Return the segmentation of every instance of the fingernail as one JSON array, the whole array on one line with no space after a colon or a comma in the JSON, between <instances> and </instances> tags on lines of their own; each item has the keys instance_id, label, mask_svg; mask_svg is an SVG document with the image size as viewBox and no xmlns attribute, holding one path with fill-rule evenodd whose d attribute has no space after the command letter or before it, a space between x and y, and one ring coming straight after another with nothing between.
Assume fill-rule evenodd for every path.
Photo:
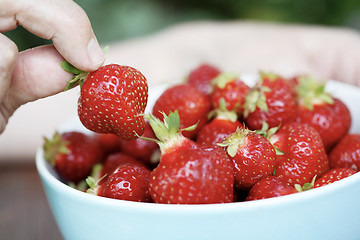
<instances>
[{"instance_id":1,"label":"fingernail","mask_svg":"<svg viewBox=\"0 0 360 240\"><path fill-rule=\"evenodd\" d=\"M96 39L92 38L88 44L88 53L90 60L92 63L94 65L98 67L104 62L104 54L98 43L97 43Z\"/></svg>"}]
</instances>

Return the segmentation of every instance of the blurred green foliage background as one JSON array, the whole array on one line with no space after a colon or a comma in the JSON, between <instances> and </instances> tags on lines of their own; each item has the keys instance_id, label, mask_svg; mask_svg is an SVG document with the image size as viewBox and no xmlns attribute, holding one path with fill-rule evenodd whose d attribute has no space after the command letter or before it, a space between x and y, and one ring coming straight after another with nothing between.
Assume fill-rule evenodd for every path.
<instances>
[{"instance_id":1,"label":"blurred green foliage background","mask_svg":"<svg viewBox=\"0 0 360 240\"><path fill-rule=\"evenodd\" d=\"M222 20L232 20L236 19L294 23L318 24L330 26L343 26L360 30L360 1L356 0L75 0L87 13L89 17L96 35L100 43L105 44L112 41L120 40L150 33L159 30L172 24L192 20L207 20L211 19ZM19 26L18 28L5 34L18 44L19 50L23 50L29 48L42 44L50 43L50 41L44 40L34 36Z\"/></svg>"}]
</instances>

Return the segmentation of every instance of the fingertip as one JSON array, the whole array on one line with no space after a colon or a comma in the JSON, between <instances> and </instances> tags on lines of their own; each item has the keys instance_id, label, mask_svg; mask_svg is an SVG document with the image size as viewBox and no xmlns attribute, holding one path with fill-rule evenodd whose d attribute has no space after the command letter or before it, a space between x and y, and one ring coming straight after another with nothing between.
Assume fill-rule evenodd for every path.
<instances>
[{"instance_id":1,"label":"fingertip","mask_svg":"<svg viewBox=\"0 0 360 240\"><path fill-rule=\"evenodd\" d=\"M91 38L87 46L88 55L90 64L89 65L89 69L85 69L83 70L93 71L97 70L100 66L101 67L104 62L104 53L102 49L100 47L96 39L95 38Z\"/></svg>"}]
</instances>

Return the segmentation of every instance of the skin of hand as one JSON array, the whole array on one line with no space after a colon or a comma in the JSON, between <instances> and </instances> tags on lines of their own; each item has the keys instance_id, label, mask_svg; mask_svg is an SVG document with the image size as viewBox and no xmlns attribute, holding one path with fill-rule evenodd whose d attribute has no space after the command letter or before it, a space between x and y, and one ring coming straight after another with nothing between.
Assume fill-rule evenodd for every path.
<instances>
[{"instance_id":1,"label":"skin of hand","mask_svg":"<svg viewBox=\"0 0 360 240\"><path fill-rule=\"evenodd\" d=\"M85 12L75 3L71 0L0 0L0 32L6 32L16 28L19 24L30 32L44 39L51 39L53 44L34 48L18 53L17 45L1 33L0 36L0 133L4 131L6 125L9 118L17 108L26 103L58 93L62 91L66 85L66 81L70 80L72 76L60 67L60 62L65 59L76 67L85 71L93 71L99 68L104 62L104 56L91 27L91 24Z\"/></svg>"}]
</instances>

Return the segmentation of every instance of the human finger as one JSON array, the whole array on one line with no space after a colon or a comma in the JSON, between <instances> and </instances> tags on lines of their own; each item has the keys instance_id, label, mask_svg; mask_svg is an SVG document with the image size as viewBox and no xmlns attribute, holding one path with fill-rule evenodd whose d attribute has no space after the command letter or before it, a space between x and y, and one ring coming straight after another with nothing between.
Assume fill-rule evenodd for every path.
<instances>
[{"instance_id":1,"label":"human finger","mask_svg":"<svg viewBox=\"0 0 360 240\"><path fill-rule=\"evenodd\" d=\"M9 97L13 103L12 107L13 111L21 105L25 103L56 94L63 91L68 81L71 79L72 75L61 68L60 63L64 59L52 45L46 45L27 50L20 53L13 72L9 92Z\"/></svg>"},{"instance_id":2,"label":"human finger","mask_svg":"<svg viewBox=\"0 0 360 240\"><path fill-rule=\"evenodd\" d=\"M0 13L1 20L0 23L0 31L5 31L14 28L18 25L22 25L25 29L42 38L52 40L55 47L64 58L76 67L85 71L93 71L100 67L103 63L104 59L104 55L93 32L90 21L82 8L71 0L19 0L15 1L11 0L0 0L0 5L5 6Z\"/></svg>"},{"instance_id":3,"label":"human finger","mask_svg":"<svg viewBox=\"0 0 360 240\"><path fill-rule=\"evenodd\" d=\"M1 61L0 68L0 133L3 132L9 116L11 115L11 113L8 106L2 103L7 96L12 74L15 64L17 57L18 52L17 47L13 42L4 35L0 34L0 63Z\"/></svg>"}]
</instances>

